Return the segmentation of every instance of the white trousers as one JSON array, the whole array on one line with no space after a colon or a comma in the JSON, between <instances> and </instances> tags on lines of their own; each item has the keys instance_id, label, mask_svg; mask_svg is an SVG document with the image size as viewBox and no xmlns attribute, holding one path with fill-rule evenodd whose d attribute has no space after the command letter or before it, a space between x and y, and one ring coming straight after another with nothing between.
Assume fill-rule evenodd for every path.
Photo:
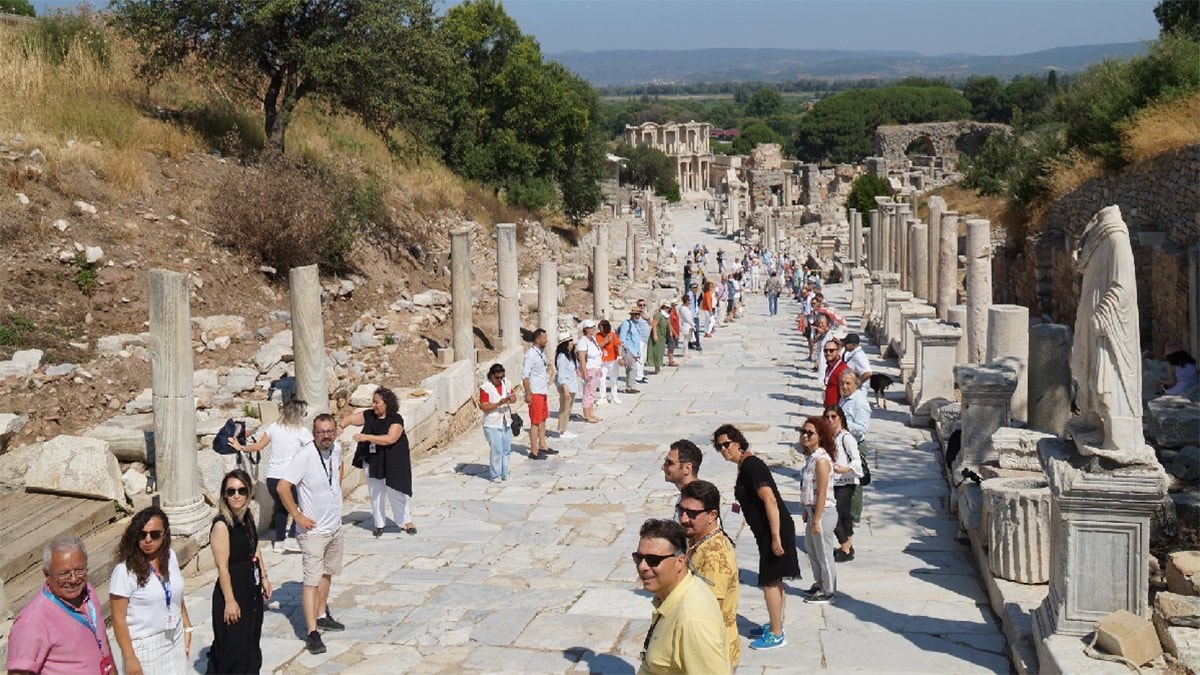
<instances>
[{"instance_id":1,"label":"white trousers","mask_svg":"<svg viewBox=\"0 0 1200 675\"><path fill-rule=\"evenodd\" d=\"M411 522L411 515L408 495L388 487L384 478L371 478L368 470L367 484L371 503L374 528L382 528L386 527L385 505L390 502L394 521L399 527Z\"/></svg>"},{"instance_id":2,"label":"white trousers","mask_svg":"<svg viewBox=\"0 0 1200 675\"><path fill-rule=\"evenodd\" d=\"M645 361L648 350L648 340L640 341L640 349L641 359L636 362L636 371L635 375L637 380L645 379Z\"/></svg>"}]
</instances>

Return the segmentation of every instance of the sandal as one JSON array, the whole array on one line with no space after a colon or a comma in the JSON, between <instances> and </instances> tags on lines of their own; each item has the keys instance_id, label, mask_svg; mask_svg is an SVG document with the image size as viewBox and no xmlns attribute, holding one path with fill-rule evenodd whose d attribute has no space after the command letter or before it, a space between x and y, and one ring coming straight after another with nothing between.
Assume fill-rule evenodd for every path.
<instances>
[{"instance_id":1,"label":"sandal","mask_svg":"<svg viewBox=\"0 0 1200 675\"><path fill-rule=\"evenodd\" d=\"M406 533L410 535L415 535L417 532L417 528L413 524L409 523L404 526L403 528Z\"/></svg>"}]
</instances>

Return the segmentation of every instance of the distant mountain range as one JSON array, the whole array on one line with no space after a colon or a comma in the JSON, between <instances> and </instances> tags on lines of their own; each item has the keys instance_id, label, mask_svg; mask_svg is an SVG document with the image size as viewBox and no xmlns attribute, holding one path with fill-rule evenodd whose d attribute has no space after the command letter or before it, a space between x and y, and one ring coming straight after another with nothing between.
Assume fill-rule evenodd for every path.
<instances>
[{"instance_id":1,"label":"distant mountain range","mask_svg":"<svg viewBox=\"0 0 1200 675\"><path fill-rule=\"evenodd\" d=\"M744 81L782 82L803 79L899 79L912 76L957 78L973 74L1004 76L1023 74L1043 74L1052 68L1066 73L1077 72L1107 58L1126 58L1144 53L1145 43L1136 42L1055 48L1011 56L985 56L969 54L949 54L929 56L907 51L863 51L719 48L686 50L612 50L588 52L570 51L547 55L596 86Z\"/></svg>"}]
</instances>

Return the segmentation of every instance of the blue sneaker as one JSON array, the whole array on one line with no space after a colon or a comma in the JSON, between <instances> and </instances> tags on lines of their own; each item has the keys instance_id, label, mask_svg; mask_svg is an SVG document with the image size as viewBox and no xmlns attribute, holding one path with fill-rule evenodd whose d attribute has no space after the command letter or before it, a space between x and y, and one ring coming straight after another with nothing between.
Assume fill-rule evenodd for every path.
<instances>
[{"instance_id":1,"label":"blue sneaker","mask_svg":"<svg viewBox=\"0 0 1200 675\"><path fill-rule=\"evenodd\" d=\"M786 644L786 633L775 635L768 629L763 635L749 644L749 648L757 650L767 650L785 646Z\"/></svg>"},{"instance_id":2,"label":"blue sneaker","mask_svg":"<svg viewBox=\"0 0 1200 675\"><path fill-rule=\"evenodd\" d=\"M769 622L754 628L750 630L749 635L750 638L760 638L770 630L770 624Z\"/></svg>"}]
</instances>

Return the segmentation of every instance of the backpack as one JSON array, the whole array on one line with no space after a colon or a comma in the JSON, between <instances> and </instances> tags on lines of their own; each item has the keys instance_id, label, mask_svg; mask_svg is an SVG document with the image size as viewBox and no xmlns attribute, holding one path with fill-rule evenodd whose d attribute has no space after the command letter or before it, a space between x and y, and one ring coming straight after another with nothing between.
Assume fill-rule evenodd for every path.
<instances>
[{"instance_id":1,"label":"backpack","mask_svg":"<svg viewBox=\"0 0 1200 675\"><path fill-rule=\"evenodd\" d=\"M859 481L859 486L868 486L871 482L871 475L869 465L865 454L863 451L864 444L859 442L858 449L863 470L863 475ZM843 450L845 449L843 443Z\"/></svg>"},{"instance_id":2,"label":"backpack","mask_svg":"<svg viewBox=\"0 0 1200 675\"><path fill-rule=\"evenodd\" d=\"M237 454L237 465L241 466L246 455L233 449L229 443L230 439L236 438L241 445L245 445L247 440L245 433L245 424L231 418L226 421L213 440L212 446L214 451L222 455ZM257 465L260 458L259 453L253 453L248 457L251 464Z\"/></svg>"}]
</instances>

